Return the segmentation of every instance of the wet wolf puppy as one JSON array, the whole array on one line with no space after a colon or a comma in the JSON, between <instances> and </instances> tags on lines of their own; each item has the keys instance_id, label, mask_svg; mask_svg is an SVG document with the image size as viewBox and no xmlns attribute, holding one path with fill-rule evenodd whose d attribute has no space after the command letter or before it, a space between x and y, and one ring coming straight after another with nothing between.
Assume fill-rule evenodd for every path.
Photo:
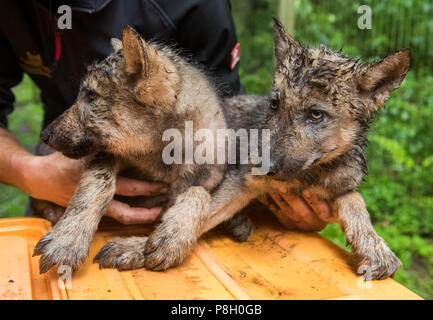
<instances>
[{"instance_id":1,"label":"wet wolf puppy","mask_svg":"<svg viewBox=\"0 0 433 320\"><path fill-rule=\"evenodd\" d=\"M209 209L210 191L217 186L224 174L225 165L191 164L165 164L162 157L162 150L169 142L164 142L163 135L166 128L176 128L184 136L185 120L193 121L194 132L204 127L216 135L216 129L227 127L216 92L201 71L167 48L147 43L131 27L124 27L122 41L114 39L115 52L102 61L90 66L75 103L43 131L40 138L51 147L69 157L85 159L85 169L78 188L64 214L51 230L36 245L33 255L40 255L40 272L44 273L54 265L67 265L76 270L87 257L90 245L99 222L114 195L117 175L121 171L125 176L146 180L160 181L170 184L169 200L161 222L149 238L140 238L139 247L140 255L131 255L122 251L122 257L113 255L110 261L105 261L104 266L127 268L142 266L156 269L179 263L179 256L183 257L194 243L197 226L188 222ZM186 250L177 254L169 254L179 250ZM122 265L118 264L117 259L122 259ZM158 258L163 255L164 261Z\"/></svg>"},{"instance_id":2,"label":"wet wolf puppy","mask_svg":"<svg viewBox=\"0 0 433 320\"><path fill-rule=\"evenodd\" d=\"M357 190L366 170L366 135L371 117L380 107L384 106L392 91L398 88L410 68L410 52L406 50L399 51L379 61L362 64L337 52L333 52L323 46L317 49L304 47L289 35L279 21L275 17L275 51L277 63L274 75L272 92L269 97L239 96L225 100L225 110L228 127L233 129L248 128L270 129L270 169L267 175L251 175L251 165L228 165L224 179L211 194L212 198L209 212L204 210L200 216L191 213L190 223L197 225L187 230L196 230L195 241L204 233L224 221L232 232L240 239L247 239L252 230L248 219L244 215L234 215L247 205L252 199L282 187L290 188L300 193L304 190L317 194L330 203L335 221L339 222L346 235L347 242L352 248L357 261L357 272L364 275L365 279L383 279L393 275L402 264L388 247L384 240L377 235L372 225L363 199ZM97 258L101 266L110 266L112 258L135 251L135 255L140 256L142 239L121 240L117 239L108 243L101 251ZM164 268L174 266L164 262ZM179 257L176 262L182 261L183 257ZM188 251L178 249L182 254ZM156 247L154 243L147 248Z\"/></svg>"},{"instance_id":3,"label":"wet wolf puppy","mask_svg":"<svg viewBox=\"0 0 433 320\"><path fill-rule=\"evenodd\" d=\"M366 136L372 116L379 108L384 106L392 91L399 87L410 68L410 50L401 50L376 62L361 64L356 60L332 51L323 46L317 49L311 49L303 46L289 35L277 18L273 18L275 22L274 38L277 65L274 72L272 92L269 97L240 96L228 99L226 103L228 126L236 128L261 127L270 129L270 170L266 176L252 176L247 172L234 174L232 179L225 179L214 196L209 227L220 222L215 217L229 216L238 209L240 201L246 203L252 198L282 186L296 191L300 194L304 189L328 201L332 209L334 218L341 226L357 260L357 272L367 279L383 279L393 275L402 264L382 238L377 235L372 225L363 199L357 190L367 170L366 159ZM238 183L239 175L243 177L241 186L242 194L233 199L228 196L234 184ZM234 229L243 232L241 224Z\"/></svg>"}]
</instances>

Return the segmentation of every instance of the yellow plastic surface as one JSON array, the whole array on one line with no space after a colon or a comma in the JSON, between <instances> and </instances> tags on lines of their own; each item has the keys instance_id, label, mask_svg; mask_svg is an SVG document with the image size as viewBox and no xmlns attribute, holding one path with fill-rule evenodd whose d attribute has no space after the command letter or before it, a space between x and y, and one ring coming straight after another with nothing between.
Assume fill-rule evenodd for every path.
<instances>
[{"instance_id":1,"label":"yellow plastic surface","mask_svg":"<svg viewBox=\"0 0 433 320\"><path fill-rule=\"evenodd\" d=\"M422 299L414 293L391 279L371 282L371 289L367 287L353 271L353 260L349 253L317 234L283 230L271 216L256 215L255 219L256 231L247 243L238 243L231 240L218 229L202 237L199 243L183 264L165 272L151 272L143 269L119 272L112 269L99 270L98 265L92 263L93 258L100 248L111 238L115 236L142 235L150 230L145 227L113 227L97 233L91 248L89 257L82 268L72 276L71 289L61 289L58 284L59 277L55 266L46 274L40 275L38 269L38 257L31 257L36 242L50 229L50 224L45 220L34 218L14 218L0 219L0 299L215 299Z\"/></svg>"}]
</instances>

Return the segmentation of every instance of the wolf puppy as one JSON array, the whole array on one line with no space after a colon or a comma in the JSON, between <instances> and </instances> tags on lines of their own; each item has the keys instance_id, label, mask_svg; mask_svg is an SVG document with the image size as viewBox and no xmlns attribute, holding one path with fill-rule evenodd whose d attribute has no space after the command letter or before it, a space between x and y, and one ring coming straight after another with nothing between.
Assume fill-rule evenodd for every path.
<instances>
[{"instance_id":1,"label":"wolf puppy","mask_svg":"<svg viewBox=\"0 0 433 320\"><path fill-rule=\"evenodd\" d=\"M103 267L134 268L145 266L152 269L164 269L180 262L195 242L196 225L189 223L189 219L200 220L200 215L208 210L210 198L209 192L217 186L224 174L225 166L201 164L167 164L163 162L162 150L169 142L163 142L163 134L166 128L176 128L183 132L187 120L193 121L195 131L203 128L210 129L216 135L216 128L226 128L224 117L215 90L201 72L167 48L146 43L133 29L126 27L123 31L122 41L113 39L114 53L103 60L90 66L74 105L47 127L41 135L41 139L52 148L71 158L84 158L85 168L78 188L64 214L49 233L44 236L35 247L34 255L40 255L40 273L45 272L54 265L68 265L75 270L87 257L90 245L99 222L115 193L116 177L118 173L137 179L161 181L171 185L167 209L158 227L148 238L116 239L112 242L120 248L129 247L128 251L106 253L108 248L114 249L113 245L104 248L96 258Z\"/></svg>"}]
</instances>

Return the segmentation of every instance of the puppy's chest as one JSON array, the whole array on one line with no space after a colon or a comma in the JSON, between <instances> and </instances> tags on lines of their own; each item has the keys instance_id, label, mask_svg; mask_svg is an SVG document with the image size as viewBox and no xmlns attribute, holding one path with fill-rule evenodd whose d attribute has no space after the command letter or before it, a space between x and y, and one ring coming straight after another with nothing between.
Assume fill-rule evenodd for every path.
<instances>
[{"instance_id":1,"label":"puppy's chest","mask_svg":"<svg viewBox=\"0 0 433 320\"><path fill-rule=\"evenodd\" d=\"M170 183L176 179L177 173L178 170L172 166L167 166L160 162L153 159L143 158L143 159L123 161L123 169L119 173L119 174L128 178L140 180L151 181L159 181L167 183Z\"/></svg>"}]
</instances>

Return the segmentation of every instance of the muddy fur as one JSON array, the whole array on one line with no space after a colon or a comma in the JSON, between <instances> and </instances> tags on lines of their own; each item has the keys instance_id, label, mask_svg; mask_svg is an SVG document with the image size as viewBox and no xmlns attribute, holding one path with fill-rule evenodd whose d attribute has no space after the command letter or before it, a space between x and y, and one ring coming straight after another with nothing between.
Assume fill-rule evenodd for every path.
<instances>
[{"instance_id":1,"label":"muddy fur","mask_svg":"<svg viewBox=\"0 0 433 320\"><path fill-rule=\"evenodd\" d=\"M120 271L141 268L144 266L145 260L145 256L144 254L148 237L137 237L121 238L117 237L108 242L97 254L94 259L94 261L99 263L100 268L116 268Z\"/></svg>"},{"instance_id":2,"label":"muddy fur","mask_svg":"<svg viewBox=\"0 0 433 320\"><path fill-rule=\"evenodd\" d=\"M364 275L367 280L391 277L402 264L388 247L384 240L377 235L372 225L361 195L356 191L367 170L366 157L366 135L372 115L385 104L391 92L399 87L410 68L410 50L399 51L381 60L371 63L361 64L356 60L332 51L323 46L311 49L302 45L289 35L279 21L275 18L275 51L277 63L274 74L272 91L268 97L246 96L236 97L226 100L226 110L229 127L242 128L248 127L267 128L271 130L271 168L267 176L253 176L244 168L228 168L231 181L225 179L213 196L209 228L219 223L219 217L229 217L238 205L240 199L246 203L253 198L283 186L301 194L304 189L320 196L330 204L336 222L340 224L347 237L347 242L352 248L357 261L357 272ZM235 183L243 192L234 198L227 197L223 202L219 199L231 193ZM253 117L245 116L253 113Z\"/></svg>"}]
</instances>

